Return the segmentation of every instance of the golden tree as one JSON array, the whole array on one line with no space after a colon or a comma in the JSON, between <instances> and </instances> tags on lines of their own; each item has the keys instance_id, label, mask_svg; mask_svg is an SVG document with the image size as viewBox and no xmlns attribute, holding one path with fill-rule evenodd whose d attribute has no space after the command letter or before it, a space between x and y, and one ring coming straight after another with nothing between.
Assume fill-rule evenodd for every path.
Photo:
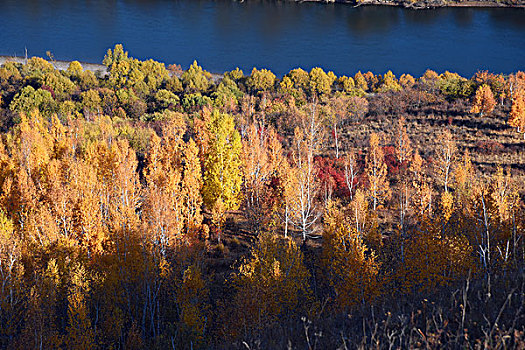
<instances>
[{"instance_id":1,"label":"golden tree","mask_svg":"<svg viewBox=\"0 0 525 350\"><path fill-rule=\"evenodd\" d=\"M276 77L270 70L264 69L258 70L254 67L251 74L247 80L247 85L251 90L255 92L262 91L268 91L272 89L275 83Z\"/></svg>"},{"instance_id":2,"label":"golden tree","mask_svg":"<svg viewBox=\"0 0 525 350\"><path fill-rule=\"evenodd\" d=\"M380 85L377 91L382 93L390 91L400 91L402 88L392 71L389 70L388 72L383 75L381 80Z\"/></svg>"},{"instance_id":3,"label":"golden tree","mask_svg":"<svg viewBox=\"0 0 525 350\"><path fill-rule=\"evenodd\" d=\"M490 194L497 210L497 215L501 222L508 222L512 217L513 212L518 205L519 200L519 196L515 185L515 181L512 179L510 169L507 169L506 174L501 166L498 166L492 180L492 190Z\"/></svg>"},{"instance_id":4,"label":"golden tree","mask_svg":"<svg viewBox=\"0 0 525 350\"><path fill-rule=\"evenodd\" d=\"M137 161L136 154L126 140L119 140L109 143L103 142L98 145L94 163L98 172L99 181L102 183L101 201L107 210L102 210L102 216L110 229L115 232L122 230L125 231L136 228L139 223L139 219L137 209L140 205L140 191L139 180L137 170Z\"/></svg>"},{"instance_id":5,"label":"golden tree","mask_svg":"<svg viewBox=\"0 0 525 350\"><path fill-rule=\"evenodd\" d=\"M385 201L389 199L391 191L387 177L387 167L384 158L384 154L380 144L380 138L378 134L372 132L369 143L370 145L368 153L366 157L366 171L369 183L368 195L372 203L372 207L374 211Z\"/></svg>"},{"instance_id":6,"label":"golden tree","mask_svg":"<svg viewBox=\"0 0 525 350\"><path fill-rule=\"evenodd\" d=\"M238 209L240 202L240 193L242 181L242 165L241 156L242 146L239 134L235 129L234 118L230 115L214 111L207 127L210 138L204 164L203 200L208 209L213 210L217 213L216 217L218 221L214 223L219 230L218 238L220 242L220 229L226 211Z\"/></svg>"},{"instance_id":7,"label":"golden tree","mask_svg":"<svg viewBox=\"0 0 525 350\"><path fill-rule=\"evenodd\" d=\"M58 269L57 262L54 258L47 262L47 268L38 271L41 277L36 279L34 284L29 293L29 299L27 305L28 309L25 316L25 325L22 331L21 336L22 340L20 346L26 348L37 348L41 347L52 348L58 348L62 345L63 337L59 334L58 323L59 319L57 313L59 302L60 275Z\"/></svg>"},{"instance_id":8,"label":"golden tree","mask_svg":"<svg viewBox=\"0 0 525 350\"><path fill-rule=\"evenodd\" d=\"M358 303L372 300L378 293L378 281L377 281L379 266L374 252L369 249L364 243L360 232L347 221L343 213L334 202L330 202L325 214L325 228L323 234L323 243L321 259L324 272L323 276L334 290L337 307L344 310Z\"/></svg>"},{"instance_id":9,"label":"golden tree","mask_svg":"<svg viewBox=\"0 0 525 350\"><path fill-rule=\"evenodd\" d=\"M102 208L100 200L102 196L102 187L97 176L97 172L93 166L85 161L75 163L70 174L71 182L70 190L76 194L75 201L73 205L74 231L77 238L86 249L89 257L103 252L103 244L108 235L108 229L101 220L102 214Z\"/></svg>"},{"instance_id":10,"label":"golden tree","mask_svg":"<svg viewBox=\"0 0 525 350\"><path fill-rule=\"evenodd\" d=\"M275 235L266 233L260 235L258 242L253 248L250 257L245 259L233 279L233 284L236 292L234 316L242 329L255 329L277 321L281 322L285 319L300 315L308 311L312 297L308 280L310 275L304 264L303 254L294 241L288 238L280 238Z\"/></svg>"},{"instance_id":11,"label":"golden tree","mask_svg":"<svg viewBox=\"0 0 525 350\"><path fill-rule=\"evenodd\" d=\"M191 346L202 345L204 341L204 334L206 329L208 308L206 301L208 297L208 290L201 269L198 265L194 264L185 269L183 273L182 283L177 291L177 300L180 310L180 320L182 333L180 341Z\"/></svg>"},{"instance_id":12,"label":"golden tree","mask_svg":"<svg viewBox=\"0 0 525 350\"><path fill-rule=\"evenodd\" d=\"M414 86L415 85L415 81L414 77L409 74L402 74L399 79L399 84L404 88L410 88Z\"/></svg>"},{"instance_id":13,"label":"golden tree","mask_svg":"<svg viewBox=\"0 0 525 350\"><path fill-rule=\"evenodd\" d=\"M462 157L461 161L458 161L455 168L453 173L455 182L455 193L457 204L465 210L470 207L470 199L472 195L472 191L473 189L475 176L476 176L474 167L473 167L469 151L466 149Z\"/></svg>"},{"instance_id":14,"label":"golden tree","mask_svg":"<svg viewBox=\"0 0 525 350\"><path fill-rule=\"evenodd\" d=\"M0 318L0 336L5 339L13 338L21 324L21 312L25 286L23 282L24 267L22 263L22 259L23 241L19 239L18 235L15 231L15 227L10 219L5 215L3 210L0 208L0 307L2 316ZM0 340L0 345L6 346L5 340Z\"/></svg>"},{"instance_id":15,"label":"golden tree","mask_svg":"<svg viewBox=\"0 0 525 350\"><path fill-rule=\"evenodd\" d=\"M277 176L278 170L283 161L282 147L274 130L260 125L251 124L243 142L243 164L244 182L243 186L245 209L245 214L251 223L253 228L256 233L260 232L263 226L271 208L269 201L271 193L271 181Z\"/></svg>"},{"instance_id":16,"label":"golden tree","mask_svg":"<svg viewBox=\"0 0 525 350\"><path fill-rule=\"evenodd\" d=\"M525 88L521 89L517 89L513 95L511 100L512 102L511 109L508 122L510 126L517 128L517 132L522 132L525 139Z\"/></svg>"},{"instance_id":17,"label":"golden tree","mask_svg":"<svg viewBox=\"0 0 525 350\"><path fill-rule=\"evenodd\" d=\"M355 84L356 88L360 89L364 92L368 90L369 88L368 84L365 78L361 72L362 71L358 71L354 77Z\"/></svg>"},{"instance_id":18,"label":"golden tree","mask_svg":"<svg viewBox=\"0 0 525 350\"><path fill-rule=\"evenodd\" d=\"M457 147L452 135L452 134L448 129L440 136L436 146L436 172L439 179L444 186L445 192L447 192L451 181L451 176L453 168L454 163L456 158Z\"/></svg>"},{"instance_id":19,"label":"golden tree","mask_svg":"<svg viewBox=\"0 0 525 350\"><path fill-rule=\"evenodd\" d=\"M70 349L74 350L79 349L93 348L95 345L95 337L90 320L86 298L89 292L89 280L85 268L80 263L73 267L71 278L71 285L68 297L68 319L67 336L64 343L66 349Z\"/></svg>"},{"instance_id":20,"label":"golden tree","mask_svg":"<svg viewBox=\"0 0 525 350\"><path fill-rule=\"evenodd\" d=\"M202 203L203 202L201 192L203 184L201 165L198 156L198 149L193 139L190 139L184 149L184 167L182 183L182 197L184 201L184 207L186 212L185 217L185 228L187 233L195 233L201 226L203 218L201 211Z\"/></svg>"},{"instance_id":21,"label":"golden tree","mask_svg":"<svg viewBox=\"0 0 525 350\"><path fill-rule=\"evenodd\" d=\"M182 239L182 232L184 221L182 220L184 211L180 184L182 175L180 168L174 167L170 160L170 156L167 151L168 146L161 144L161 140L158 136L153 135L150 141L151 148L148 157L145 173L147 184L144 203L143 207L145 222L147 224L150 237L160 250L161 255L165 256L166 252L169 247L174 247L180 244Z\"/></svg>"},{"instance_id":22,"label":"golden tree","mask_svg":"<svg viewBox=\"0 0 525 350\"><path fill-rule=\"evenodd\" d=\"M489 85L483 84L477 90L474 98L473 105L471 109L471 113L479 113L480 117L482 117L486 114L490 114L493 111L496 104L492 91Z\"/></svg>"},{"instance_id":23,"label":"golden tree","mask_svg":"<svg viewBox=\"0 0 525 350\"><path fill-rule=\"evenodd\" d=\"M314 67L309 74L309 80L308 84L309 90L312 95L320 95L329 94L332 90L332 85L336 78L333 72L325 73L322 68Z\"/></svg>"},{"instance_id":24,"label":"golden tree","mask_svg":"<svg viewBox=\"0 0 525 350\"><path fill-rule=\"evenodd\" d=\"M181 79L186 91L191 92L205 92L208 88L210 84L209 78L210 76L208 72L204 71L202 67L198 65L196 59L191 65L188 70L181 75Z\"/></svg>"}]
</instances>

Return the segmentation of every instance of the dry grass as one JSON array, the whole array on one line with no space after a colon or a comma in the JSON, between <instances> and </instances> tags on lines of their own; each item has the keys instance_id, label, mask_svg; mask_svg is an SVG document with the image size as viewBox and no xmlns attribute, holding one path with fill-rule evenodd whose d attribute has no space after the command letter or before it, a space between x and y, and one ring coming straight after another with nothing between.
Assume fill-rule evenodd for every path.
<instances>
[{"instance_id":1,"label":"dry grass","mask_svg":"<svg viewBox=\"0 0 525 350\"><path fill-rule=\"evenodd\" d=\"M504 168L510 168L517 183L525 184L525 156L523 152L525 144L522 134L517 133L515 129L507 125L507 118L510 109L509 105L502 106L498 105L492 114L481 118L469 112L470 107L467 101L460 101L453 103L442 101L438 103L428 105L391 115L381 114L371 109L369 116L361 122L346 125L343 129L341 139L350 149L361 150L367 147L368 137L373 132L385 134L387 142L392 139L396 131L398 116L406 117L407 132L413 144L427 160L434 155L434 147L444 129L449 128L456 140L460 154L469 149L473 164L481 176L487 176L495 172L496 166L500 165ZM335 154L334 145L329 145L327 155ZM521 185L521 191L525 192L525 188Z\"/></svg>"}]
</instances>

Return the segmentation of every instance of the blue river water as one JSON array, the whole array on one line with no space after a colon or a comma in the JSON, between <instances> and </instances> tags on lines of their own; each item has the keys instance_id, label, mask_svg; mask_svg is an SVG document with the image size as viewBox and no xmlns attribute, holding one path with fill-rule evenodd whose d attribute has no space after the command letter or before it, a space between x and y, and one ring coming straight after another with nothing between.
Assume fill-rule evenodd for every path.
<instances>
[{"instance_id":1,"label":"blue river water","mask_svg":"<svg viewBox=\"0 0 525 350\"><path fill-rule=\"evenodd\" d=\"M121 42L132 57L143 59L152 58L169 64L176 63L185 68L195 59L206 69L213 72L222 72L239 67L249 74L252 67L267 68L280 76L297 67L308 69L318 66L341 75L370 70L378 74L391 69L395 74L408 73L419 76L428 68L441 72L451 70L468 77L480 69L503 74L525 69L525 9L489 8L448 8L418 11L392 7L354 7L342 4L299 3L256 0L234 1L224 0L0 0L0 55L24 55L26 47L29 55L45 57L49 50L57 60L80 60L85 62L100 63L107 49Z\"/></svg>"}]
</instances>

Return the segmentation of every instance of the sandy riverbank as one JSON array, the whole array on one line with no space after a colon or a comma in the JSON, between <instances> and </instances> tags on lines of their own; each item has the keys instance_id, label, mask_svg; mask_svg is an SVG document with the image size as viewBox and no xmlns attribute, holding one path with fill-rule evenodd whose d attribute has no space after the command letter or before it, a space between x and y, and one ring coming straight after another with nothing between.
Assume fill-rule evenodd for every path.
<instances>
[{"instance_id":1,"label":"sandy riverbank","mask_svg":"<svg viewBox=\"0 0 525 350\"><path fill-rule=\"evenodd\" d=\"M92 71L96 76L103 77L108 75L107 69L105 65L92 63L80 62L84 70ZM18 63L25 64L27 59L24 57L20 57L0 55L0 66L7 62L14 62ZM55 69L60 70L67 70L71 61L65 61L59 60L51 61L47 60L52 63ZM210 73L213 83L218 83L223 77L223 73ZM179 79L181 74L177 74Z\"/></svg>"},{"instance_id":2,"label":"sandy riverbank","mask_svg":"<svg viewBox=\"0 0 525 350\"><path fill-rule=\"evenodd\" d=\"M97 75L102 76L106 76L107 72L106 66L99 64L80 62L84 70L91 71ZM0 65L2 65L6 62L14 62L24 64L26 63L26 57L0 56ZM71 61L64 61L48 61L58 70L67 70L68 67Z\"/></svg>"}]
</instances>

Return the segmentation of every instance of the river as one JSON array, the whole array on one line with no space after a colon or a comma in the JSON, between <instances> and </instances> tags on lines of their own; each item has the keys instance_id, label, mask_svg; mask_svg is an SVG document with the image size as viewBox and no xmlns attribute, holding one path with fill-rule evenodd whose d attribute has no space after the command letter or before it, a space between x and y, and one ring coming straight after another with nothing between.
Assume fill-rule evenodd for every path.
<instances>
[{"instance_id":1,"label":"river","mask_svg":"<svg viewBox=\"0 0 525 350\"><path fill-rule=\"evenodd\" d=\"M213 72L222 72L239 67L249 74L252 67L267 68L281 76L297 66L307 69L318 66L341 75L370 70L376 73L383 73L390 69L396 74L407 73L419 76L428 68L441 72L451 70L468 77L479 70L506 73L525 69L525 10L504 8L446 8L416 11L393 7L354 7L343 4L297 3L249 0L242 2L216 0L0 0L0 54L23 56L27 47L28 55L45 56L49 50L57 60L78 60L100 64L107 49L121 42L132 57L143 59L152 58L169 64L176 63L185 68L195 59L206 69Z\"/></svg>"}]
</instances>

